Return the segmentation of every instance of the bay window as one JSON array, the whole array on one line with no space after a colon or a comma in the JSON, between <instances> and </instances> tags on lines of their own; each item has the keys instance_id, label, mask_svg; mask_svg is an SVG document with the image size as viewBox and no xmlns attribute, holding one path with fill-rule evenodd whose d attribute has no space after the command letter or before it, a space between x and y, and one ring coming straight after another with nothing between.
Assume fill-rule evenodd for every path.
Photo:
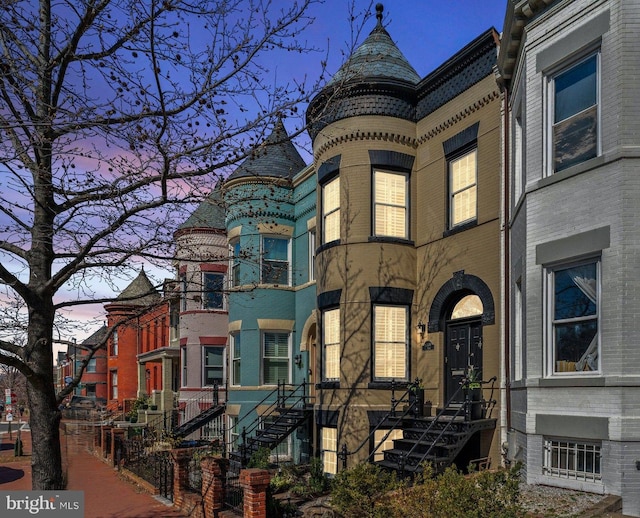
<instances>
[{"instance_id":1,"label":"bay window","mask_svg":"<svg viewBox=\"0 0 640 518\"><path fill-rule=\"evenodd\" d=\"M337 177L327 183L322 188L322 206L323 224L322 228L323 234L323 243L328 243L340 239L340 178Z\"/></svg>"},{"instance_id":2,"label":"bay window","mask_svg":"<svg viewBox=\"0 0 640 518\"><path fill-rule=\"evenodd\" d=\"M340 374L340 310L336 308L324 312L322 324L323 326L323 340L324 344L323 359L323 380L328 381L334 381L339 380Z\"/></svg>"},{"instance_id":3,"label":"bay window","mask_svg":"<svg viewBox=\"0 0 640 518\"><path fill-rule=\"evenodd\" d=\"M375 381L408 381L409 377L408 370L408 349L409 345L408 336L408 308L404 306L395 306L375 305L373 313L374 325L373 364L373 377Z\"/></svg>"},{"instance_id":4,"label":"bay window","mask_svg":"<svg viewBox=\"0 0 640 518\"><path fill-rule=\"evenodd\" d=\"M203 385L208 386L218 385L222 386L224 382L223 380L224 368L224 347L204 347L204 362L203 360L204 376Z\"/></svg>"},{"instance_id":5,"label":"bay window","mask_svg":"<svg viewBox=\"0 0 640 518\"><path fill-rule=\"evenodd\" d=\"M373 217L374 227L373 232L375 236L384 236L408 239L408 175L403 173L396 173L378 170L374 170L373 194L374 202Z\"/></svg>"},{"instance_id":6,"label":"bay window","mask_svg":"<svg viewBox=\"0 0 640 518\"><path fill-rule=\"evenodd\" d=\"M599 140L598 135L598 83L599 53L595 52L549 77L549 83L551 106L549 107L551 123L550 133L551 165L552 172L559 172L569 167L597 156Z\"/></svg>"},{"instance_id":7,"label":"bay window","mask_svg":"<svg viewBox=\"0 0 640 518\"><path fill-rule=\"evenodd\" d=\"M289 258L290 240L287 238L262 236L262 263L261 267L262 283L265 284L290 285Z\"/></svg>"},{"instance_id":8,"label":"bay window","mask_svg":"<svg viewBox=\"0 0 640 518\"><path fill-rule=\"evenodd\" d=\"M224 275L219 273L203 272L203 286L202 299L203 309L223 309L224 301L223 295L224 287Z\"/></svg>"},{"instance_id":9,"label":"bay window","mask_svg":"<svg viewBox=\"0 0 640 518\"><path fill-rule=\"evenodd\" d=\"M289 360L290 354L290 334L285 332L264 332L262 336L263 344L262 350L263 376L263 383L266 385L276 385L280 382L290 383L290 364Z\"/></svg>"},{"instance_id":10,"label":"bay window","mask_svg":"<svg viewBox=\"0 0 640 518\"><path fill-rule=\"evenodd\" d=\"M232 385L241 385L241 335L239 332L231 334L231 350L232 358L231 362L232 364L231 381Z\"/></svg>"},{"instance_id":11,"label":"bay window","mask_svg":"<svg viewBox=\"0 0 640 518\"><path fill-rule=\"evenodd\" d=\"M592 261L548 269L549 300L549 334L551 369L552 374L563 374L599 370L599 261Z\"/></svg>"}]
</instances>

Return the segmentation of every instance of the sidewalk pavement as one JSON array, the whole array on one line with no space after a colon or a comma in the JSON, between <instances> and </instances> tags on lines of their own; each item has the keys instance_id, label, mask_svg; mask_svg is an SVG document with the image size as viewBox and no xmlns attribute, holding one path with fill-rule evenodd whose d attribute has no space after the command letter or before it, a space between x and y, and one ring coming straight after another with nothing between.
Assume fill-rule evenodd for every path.
<instances>
[{"instance_id":1,"label":"sidewalk pavement","mask_svg":"<svg viewBox=\"0 0 640 518\"><path fill-rule=\"evenodd\" d=\"M66 434L62 428L61 432L64 458L66 452L68 476L68 490L80 490L84 492L85 518L154 518L185 517L186 515L166 504L160 499L149 494L139 487L121 477L119 472L88 451L86 444L86 438L76 434ZM23 445L23 456L16 457L14 450L17 433L18 423L14 422L11 440L6 433L0 434L0 491L21 490L32 490L31 473L31 434L27 423L22 423L21 438Z\"/></svg>"}]
</instances>

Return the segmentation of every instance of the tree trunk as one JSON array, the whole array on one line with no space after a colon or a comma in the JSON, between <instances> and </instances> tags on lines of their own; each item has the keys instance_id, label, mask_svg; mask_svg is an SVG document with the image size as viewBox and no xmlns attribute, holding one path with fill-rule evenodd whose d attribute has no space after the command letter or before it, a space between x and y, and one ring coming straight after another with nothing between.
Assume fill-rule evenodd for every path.
<instances>
[{"instance_id":1,"label":"tree trunk","mask_svg":"<svg viewBox=\"0 0 640 518\"><path fill-rule=\"evenodd\" d=\"M44 303L40 310L30 311L29 338L24 360L34 371L34 375L27 378L27 392L30 414L30 425L32 441L32 490L59 490L65 488L65 480L63 475L59 427L61 416L56 400L56 392L53 373L53 355L50 332L52 328L54 311L51 306L48 311Z\"/></svg>"}]
</instances>

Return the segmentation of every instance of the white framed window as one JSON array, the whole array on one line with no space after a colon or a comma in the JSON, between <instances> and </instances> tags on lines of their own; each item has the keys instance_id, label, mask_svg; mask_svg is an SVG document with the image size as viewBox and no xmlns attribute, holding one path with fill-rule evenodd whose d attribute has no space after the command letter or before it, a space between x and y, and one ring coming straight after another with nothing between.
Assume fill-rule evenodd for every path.
<instances>
[{"instance_id":1,"label":"white framed window","mask_svg":"<svg viewBox=\"0 0 640 518\"><path fill-rule=\"evenodd\" d=\"M323 360L323 381L337 381L340 377L340 312L339 308L335 308L325 311L324 310L322 323L323 327L323 339L324 343Z\"/></svg>"},{"instance_id":2,"label":"white framed window","mask_svg":"<svg viewBox=\"0 0 640 518\"><path fill-rule=\"evenodd\" d=\"M524 163L525 165L524 148L523 120L520 106L518 106L516 113L513 119L513 145L512 152L513 176L514 202L516 203L524 192L525 176Z\"/></svg>"},{"instance_id":3,"label":"white framed window","mask_svg":"<svg viewBox=\"0 0 640 518\"><path fill-rule=\"evenodd\" d=\"M374 329L373 360L373 377L375 381L408 381L408 349L409 345L408 334L408 308L404 306L397 306L375 305L373 309Z\"/></svg>"},{"instance_id":4,"label":"white framed window","mask_svg":"<svg viewBox=\"0 0 640 518\"><path fill-rule=\"evenodd\" d=\"M186 388L187 384L187 374L188 370L187 355L187 347L181 347L181 386Z\"/></svg>"},{"instance_id":5,"label":"white framed window","mask_svg":"<svg viewBox=\"0 0 640 518\"><path fill-rule=\"evenodd\" d=\"M202 272L202 305L203 309L224 309L224 274L211 272Z\"/></svg>"},{"instance_id":6,"label":"white framed window","mask_svg":"<svg viewBox=\"0 0 640 518\"><path fill-rule=\"evenodd\" d=\"M316 243L316 230L314 229L308 232L308 249L309 265L308 264L309 277L308 278L309 282L315 280L315 265Z\"/></svg>"},{"instance_id":7,"label":"white framed window","mask_svg":"<svg viewBox=\"0 0 640 518\"><path fill-rule=\"evenodd\" d=\"M270 457L270 461L275 463L292 460L292 436L289 435L279 444L271 450ZM277 417L271 415L269 416L260 417L259 429L263 430L267 429L277 421Z\"/></svg>"},{"instance_id":8,"label":"white framed window","mask_svg":"<svg viewBox=\"0 0 640 518\"><path fill-rule=\"evenodd\" d=\"M549 373L560 375L599 371L599 333L600 261L593 259L588 261L549 268L547 272L548 314L548 342L550 346L549 356L550 360Z\"/></svg>"},{"instance_id":9,"label":"white framed window","mask_svg":"<svg viewBox=\"0 0 640 518\"><path fill-rule=\"evenodd\" d=\"M548 114L550 122L549 138L550 172L558 172L599 155L599 58L600 54L599 49L548 76L549 103Z\"/></svg>"},{"instance_id":10,"label":"white framed window","mask_svg":"<svg viewBox=\"0 0 640 518\"><path fill-rule=\"evenodd\" d=\"M111 341L111 348L110 355L113 356L118 356L118 333L117 329L115 329L112 334Z\"/></svg>"},{"instance_id":11,"label":"white framed window","mask_svg":"<svg viewBox=\"0 0 640 518\"><path fill-rule=\"evenodd\" d=\"M512 379L517 381L522 379L523 375L523 340L524 336L523 329L523 319L524 315L523 310L523 301L521 280L520 279L515 283L514 290L514 321L513 332L514 336L513 355L513 370Z\"/></svg>"},{"instance_id":12,"label":"white framed window","mask_svg":"<svg viewBox=\"0 0 640 518\"><path fill-rule=\"evenodd\" d=\"M232 357L231 364L232 362L232 367L231 384L237 386L241 385L241 334L242 333L239 332L231 334L231 351Z\"/></svg>"},{"instance_id":13,"label":"white framed window","mask_svg":"<svg viewBox=\"0 0 640 518\"><path fill-rule=\"evenodd\" d=\"M216 347L203 347L203 386L211 386L215 385L222 386L224 383L224 347L214 346Z\"/></svg>"},{"instance_id":14,"label":"white framed window","mask_svg":"<svg viewBox=\"0 0 640 518\"><path fill-rule=\"evenodd\" d=\"M544 446L543 473L548 476L565 479L596 482L602 480L601 467L601 444L594 442L579 442L570 440L550 439L545 439Z\"/></svg>"},{"instance_id":15,"label":"white framed window","mask_svg":"<svg viewBox=\"0 0 640 518\"><path fill-rule=\"evenodd\" d=\"M261 280L262 284L290 285L290 242L290 238L262 236L262 249Z\"/></svg>"},{"instance_id":16,"label":"white framed window","mask_svg":"<svg viewBox=\"0 0 640 518\"><path fill-rule=\"evenodd\" d=\"M242 284L241 279L241 258L240 239L235 239L230 244L231 266L231 287L239 286Z\"/></svg>"},{"instance_id":17,"label":"white framed window","mask_svg":"<svg viewBox=\"0 0 640 518\"><path fill-rule=\"evenodd\" d=\"M180 292L181 310L186 312L187 308L187 294L188 288L186 272L185 274L184 272L179 275L180 283Z\"/></svg>"},{"instance_id":18,"label":"white framed window","mask_svg":"<svg viewBox=\"0 0 640 518\"><path fill-rule=\"evenodd\" d=\"M451 228L473 221L477 219L477 149L474 149L462 155L452 158L449 162L449 209L450 213L449 224Z\"/></svg>"},{"instance_id":19,"label":"white framed window","mask_svg":"<svg viewBox=\"0 0 640 518\"><path fill-rule=\"evenodd\" d=\"M229 435L228 440L228 451L233 451L238 449L240 445L240 430L238 429L238 425L239 417L230 415L227 414L228 420L228 431Z\"/></svg>"},{"instance_id":20,"label":"white framed window","mask_svg":"<svg viewBox=\"0 0 640 518\"><path fill-rule=\"evenodd\" d=\"M323 236L323 243L328 243L340 239L340 178L336 177L327 183L322 187L322 200L323 222L322 228Z\"/></svg>"},{"instance_id":21,"label":"white framed window","mask_svg":"<svg viewBox=\"0 0 640 518\"><path fill-rule=\"evenodd\" d=\"M394 448L394 439L403 439L403 433L402 429L390 430L379 429L374 432L374 447L379 446L374 455L374 461L380 461L384 459L384 451L389 450ZM384 437L389 434L386 438Z\"/></svg>"},{"instance_id":22,"label":"white framed window","mask_svg":"<svg viewBox=\"0 0 640 518\"><path fill-rule=\"evenodd\" d=\"M110 395L111 399L117 399L118 397L118 374L117 370L114 370L110 372Z\"/></svg>"},{"instance_id":23,"label":"white framed window","mask_svg":"<svg viewBox=\"0 0 640 518\"><path fill-rule=\"evenodd\" d=\"M384 236L408 239L408 191L408 175L404 173L374 170L373 193L374 205L373 212L374 216L373 220L374 226L373 232L375 236Z\"/></svg>"},{"instance_id":24,"label":"white framed window","mask_svg":"<svg viewBox=\"0 0 640 518\"><path fill-rule=\"evenodd\" d=\"M324 473L331 474L336 474L338 466L337 461L338 461L337 454L338 449L337 442L337 428L322 427L320 431L321 435L321 450Z\"/></svg>"},{"instance_id":25,"label":"white framed window","mask_svg":"<svg viewBox=\"0 0 640 518\"><path fill-rule=\"evenodd\" d=\"M262 337L263 345L262 349L263 379L263 384L268 385L276 385L280 382L290 383L290 334L286 332L263 332Z\"/></svg>"}]
</instances>

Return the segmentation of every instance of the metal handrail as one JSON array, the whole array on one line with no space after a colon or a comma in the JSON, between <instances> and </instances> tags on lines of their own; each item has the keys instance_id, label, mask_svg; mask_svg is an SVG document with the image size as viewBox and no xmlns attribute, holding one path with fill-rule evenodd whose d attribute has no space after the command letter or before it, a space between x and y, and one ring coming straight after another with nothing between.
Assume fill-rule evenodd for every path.
<instances>
[{"instance_id":1,"label":"metal handrail","mask_svg":"<svg viewBox=\"0 0 640 518\"><path fill-rule=\"evenodd\" d=\"M269 403L265 412L255 417L247 426L243 426L241 434L242 443L238 445L242 459L246 454L247 447L255 441L254 433L258 430L265 417L272 415L276 410L285 409L289 403L289 408L294 408L301 403L301 408L306 408L308 397L306 388L307 383L304 379L300 385L295 386L278 381L277 387L267 395L236 423L236 427L259 407L264 404ZM287 387L294 387L288 394L286 391ZM267 401L275 395L275 401ZM293 404L290 402L294 399ZM301 389L301 394L298 393Z\"/></svg>"},{"instance_id":2,"label":"metal handrail","mask_svg":"<svg viewBox=\"0 0 640 518\"><path fill-rule=\"evenodd\" d=\"M468 378L463 381L444 407L440 410L408 452L400 454L402 458L409 458L424 439L433 429L436 425L440 423L440 418L449 414L451 418L440 432L437 437L430 445L426 452L422 455L417 465L421 464L428 457L444 435L453 426L456 417L460 417L461 413L464 412L464 421L470 421L471 407L474 403L470 398L468 390L471 382ZM466 390L464 403L459 407L453 415L446 413L453 407L454 403L461 390ZM494 377L486 381L476 381L474 382L483 385L494 381L498 378ZM401 460L401 476L403 473L404 464Z\"/></svg>"}]
</instances>

